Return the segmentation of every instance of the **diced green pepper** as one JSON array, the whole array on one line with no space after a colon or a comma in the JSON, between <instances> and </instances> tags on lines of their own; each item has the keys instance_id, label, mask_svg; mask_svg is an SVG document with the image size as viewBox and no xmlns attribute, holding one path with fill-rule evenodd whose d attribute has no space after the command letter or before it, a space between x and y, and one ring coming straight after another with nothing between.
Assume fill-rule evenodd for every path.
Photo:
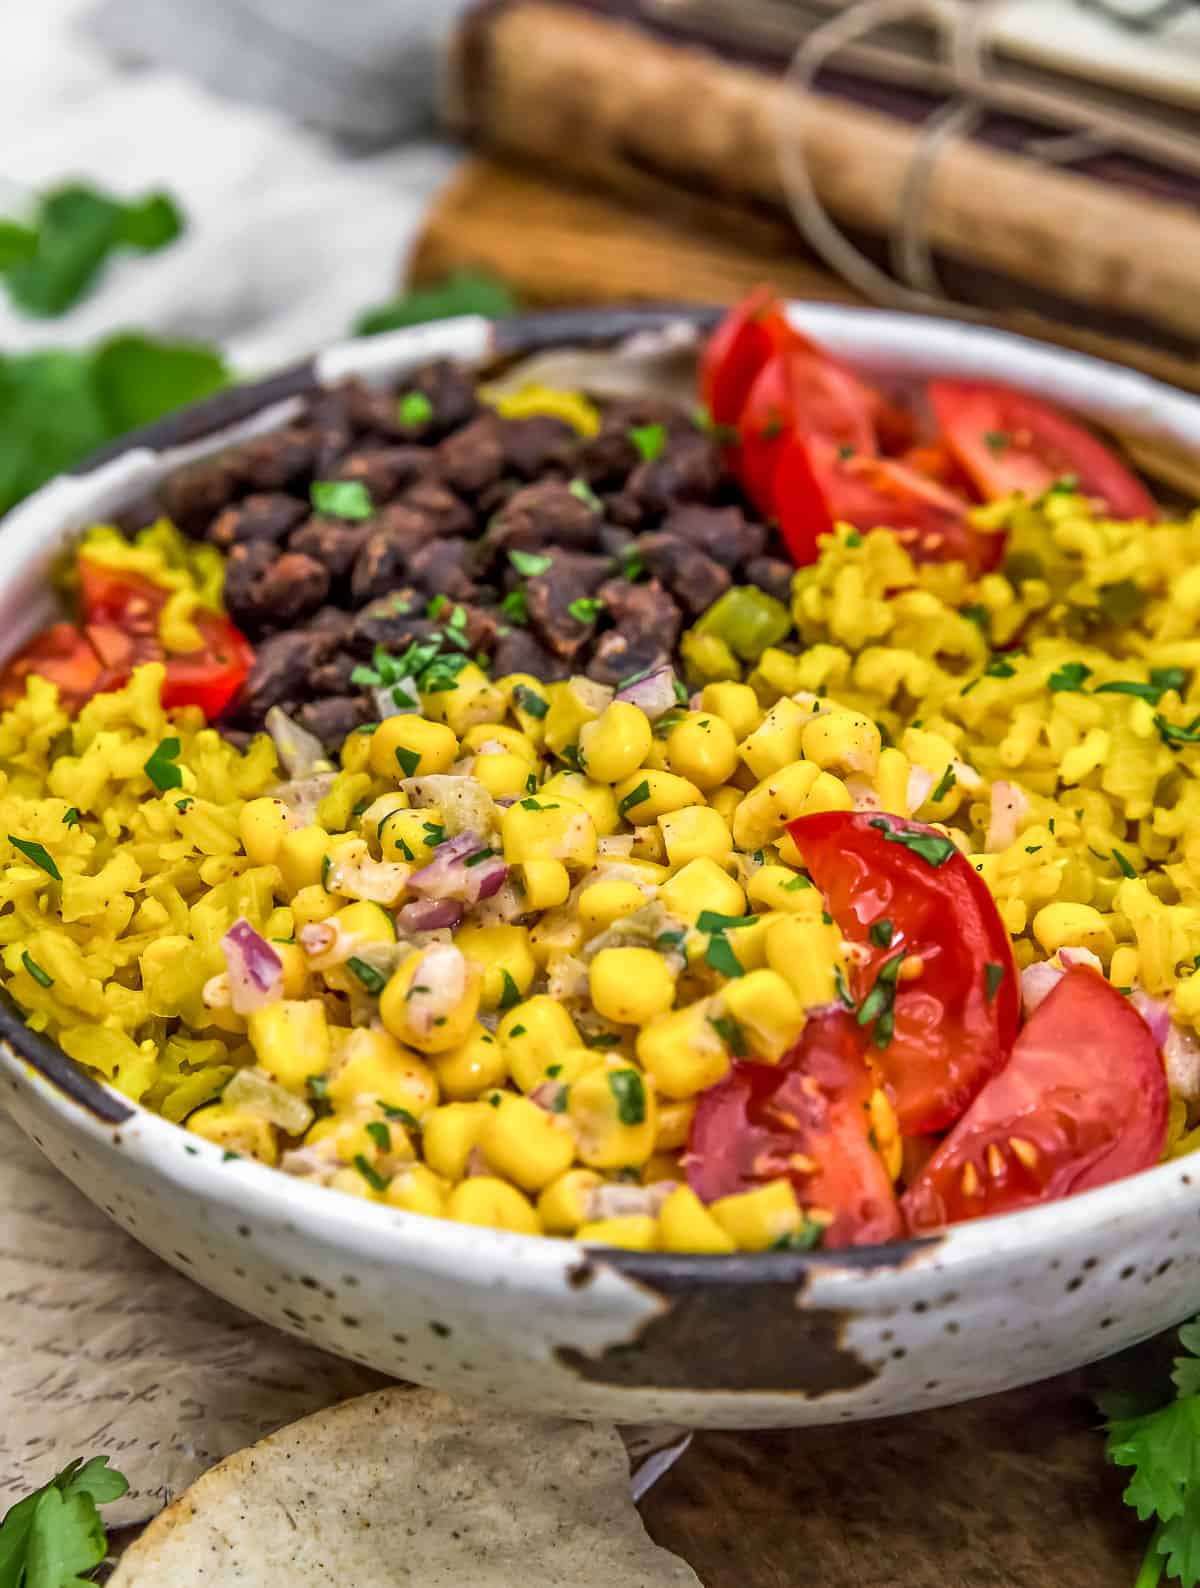
<instances>
[{"instance_id":1,"label":"diced green pepper","mask_svg":"<svg viewBox=\"0 0 1200 1588\"><path fill-rule=\"evenodd\" d=\"M713 635L722 640L742 661L755 662L767 647L777 644L791 629L791 618L787 608L772 596L753 586L735 586L727 591L704 613L694 627L702 633Z\"/></svg>"}]
</instances>

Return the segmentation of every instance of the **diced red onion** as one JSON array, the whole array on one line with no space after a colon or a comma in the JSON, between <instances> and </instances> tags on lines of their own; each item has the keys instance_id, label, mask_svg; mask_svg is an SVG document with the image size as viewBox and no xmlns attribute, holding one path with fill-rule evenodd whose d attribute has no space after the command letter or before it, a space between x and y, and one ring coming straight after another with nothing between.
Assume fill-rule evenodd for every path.
<instances>
[{"instance_id":1,"label":"diced red onion","mask_svg":"<svg viewBox=\"0 0 1200 1588\"><path fill-rule=\"evenodd\" d=\"M1083 966L1094 970L1103 976L1104 972L1102 962L1093 951L1080 947L1063 947L1058 952L1058 960L1063 969L1067 970Z\"/></svg>"},{"instance_id":2,"label":"diced red onion","mask_svg":"<svg viewBox=\"0 0 1200 1588\"><path fill-rule=\"evenodd\" d=\"M1029 1018L1055 987L1065 972L1047 962L1038 962L1024 968L1020 974L1020 985L1024 1017Z\"/></svg>"},{"instance_id":3,"label":"diced red onion","mask_svg":"<svg viewBox=\"0 0 1200 1588\"><path fill-rule=\"evenodd\" d=\"M1130 1002L1143 1018L1159 1048L1163 1050L1172 1031L1169 1006L1166 1001L1152 997L1141 989L1136 989L1130 998Z\"/></svg>"},{"instance_id":4,"label":"diced red onion","mask_svg":"<svg viewBox=\"0 0 1200 1588\"><path fill-rule=\"evenodd\" d=\"M423 950L408 995L407 1007L409 1019L418 1032L427 1036L433 1029L436 1021L448 1015L462 999L467 989L467 963L460 950L450 944L438 942Z\"/></svg>"},{"instance_id":5,"label":"diced red onion","mask_svg":"<svg viewBox=\"0 0 1200 1588\"><path fill-rule=\"evenodd\" d=\"M1193 1032L1172 1023L1169 1027L1162 1048L1167 1077L1171 1093L1192 1102L1200 1096L1200 1043Z\"/></svg>"},{"instance_id":6,"label":"diced red onion","mask_svg":"<svg viewBox=\"0 0 1200 1588\"><path fill-rule=\"evenodd\" d=\"M559 1112L558 1104L566 1088L562 1083L556 1080L546 1080L534 1088L528 1095L530 1100L539 1107L548 1112Z\"/></svg>"},{"instance_id":7,"label":"diced red onion","mask_svg":"<svg viewBox=\"0 0 1200 1588\"><path fill-rule=\"evenodd\" d=\"M651 722L656 721L676 706L675 675L672 668L664 666L618 690L615 699L633 705L642 711Z\"/></svg>"},{"instance_id":8,"label":"diced red onion","mask_svg":"<svg viewBox=\"0 0 1200 1588\"><path fill-rule=\"evenodd\" d=\"M996 852L1005 849L1015 841L1018 835L1020 821L1029 808L1029 801L1021 787L1006 781L998 781L993 786L991 794L991 806L989 826L985 844L987 851Z\"/></svg>"},{"instance_id":9,"label":"diced red onion","mask_svg":"<svg viewBox=\"0 0 1200 1588\"><path fill-rule=\"evenodd\" d=\"M232 1009L237 1014L248 1015L281 998L283 989L283 967L281 958L273 946L254 929L246 919L240 917L220 940L228 975Z\"/></svg>"},{"instance_id":10,"label":"diced red onion","mask_svg":"<svg viewBox=\"0 0 1200 1588\"><path fill-rule=\"evenodd\" d=\"M934 786L935 780L932 774L923 767L913 766L910 771L906 793L906 803L910 814L915 813L924 803Z\"/></svg>"},{"instance_id":11,"label":"diced red onion","mask_svg":"<svg viewBox=\"0 0 1200 1588\"><path fill-rule=\"evenodd\" d=\"M332 764L320 740L291 719L280 707L273 707L266 713L265 726L275 745L279 760L289 779L305 778L315 772L331 770Z\"/></svg>"},{"instance_id":12,"label":"diced red onion","mask_svg":"<svg viewBox=\"0 0 1200 1588\"><path fill-rule=\"evenodd\" d=\"M474 864L467 863L487 847L475 831L469 830L443 842L436 848L434 860L409 877L409 888L427 898L436 900L455 899L471 904L495 894L502 886L507 876L507 867L502 857L490 855Z\"/></svg>"},{"instance_id":13,"label":"diced red onion","mask_svg":"<svg viewBox=\"0 0 1200 1588\"><path fill-rule=\"evenodd\" d=\"M644 1216L657 1217L663 1205L677 1188L675 1181L657 1181L648 1186L606 1182L594 1188L588 1196L587 1215L589 1221L631 1216Z\"/></svg>"},{"instance_id":14,"label":"diced red onion","mask_svg":"<svg viewBox=\"0 0 1200 1588\"><path fill-rule=\"evenodd\" d=\"M413 933L455 928L461 923L464 913L464 906L460 901L449 899L423 899L404 906L395 916L397 929L401 935Z\"/></svg>"},{"instance_id":15,"label":"diced red onion","mask_svg":"<svg viewBox=\"0 0 1200 1588\"><path fill-rule=\"evenodd\" d=\"M415 681L410 677L405 677L392 684L376 687L370 691L380 722L399 715L421 713L420 697ZM397 694L400 702L407 700L409 704L397 703Z\"/></svg>"}]
</instances>

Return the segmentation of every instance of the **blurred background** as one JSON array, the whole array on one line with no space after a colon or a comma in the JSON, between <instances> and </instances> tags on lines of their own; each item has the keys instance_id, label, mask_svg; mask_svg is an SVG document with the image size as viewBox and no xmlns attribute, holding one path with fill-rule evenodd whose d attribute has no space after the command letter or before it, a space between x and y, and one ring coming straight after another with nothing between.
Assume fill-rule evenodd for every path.
<instances>
[{"instance_id":1,"label":"blurred background","mask_svg":"<svg viewBox=\"0 0 1200 1588\"><path fill-rule=\"evenodd\" d=\"M7 17L0 106L0 509L117 433L217 387L297 360L327 341L454 312L639 299L726 300L765 280L795 296L921 309L1001 324L1115 358L1200 390L1200 7L1195 0L436 0L43 0Z\"/></svg>"}]
</instances>

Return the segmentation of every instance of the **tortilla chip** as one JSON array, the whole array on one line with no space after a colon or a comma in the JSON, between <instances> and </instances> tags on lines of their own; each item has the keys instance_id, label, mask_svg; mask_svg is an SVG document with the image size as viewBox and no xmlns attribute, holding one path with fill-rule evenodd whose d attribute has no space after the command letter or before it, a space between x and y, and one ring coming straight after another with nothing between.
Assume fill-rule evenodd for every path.
<instances>
[{"instance_id":1,"label":"tortilla chip","mask_svg":"<svg viewBox=\"0 0 1200 1588\"><path fill-rule=\"evenodd\" d=\"M687 1564L651 1542L630 1499L626 1452L614 1429L547 1418L518 1419L480 1403L461 1402L428 1390L394 1388L357 1398L294 1424L220 1463L156 1519L123 1557L109 1588L210 1588L214 1583L264 1588L530 1588L700 1588Z\"/></svg>"}]
</instances>

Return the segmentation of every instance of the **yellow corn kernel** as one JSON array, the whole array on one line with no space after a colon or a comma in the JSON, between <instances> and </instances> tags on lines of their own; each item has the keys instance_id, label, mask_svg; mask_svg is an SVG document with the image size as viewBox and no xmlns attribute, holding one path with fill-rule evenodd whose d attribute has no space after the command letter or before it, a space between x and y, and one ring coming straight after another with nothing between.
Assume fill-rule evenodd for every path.
<instances>
[{"instance_id":1,"label":"yellow corn kernel","mask_svg":"<svg viewBox=\"0 0 1200 1588\"><path fill-rule=\"evenodd\" d=\"M802 1010L832 1003L837 997L836 973L841 967L841 934L835 925L827 923L820 917L792 914L778 916L767 931L766 954L768 966L786 980Z\"/></svg>"},{"instance_id":2,"label":"yellow corn kernel","mask_svg":"<svg viewBox=\"0 0 1200 1588\"><path fill-rule=\"evenodd\" d=\"M370 753L370 740L374 731L373 725L368 731L353 730L344 740L339 755L339 761L343 770L351 772L362 772L368 768Z\"/></svg>"},{"instance_id":3,"label":"yellow corn kernel","mask_svg":"<svg viewBox=\"0 0 1200 1588\"><path fill-rule=\"evenodd\" d=\"M503 1230L518 1234L537 1235L542 1233L541 1221L533 1206L521 1192L503 1180L485 1176L477 1176L462 1182L451 1193L445 1206L445 1217L453 1221Z\"/></svg>"},{"instance_id":4,"label":"yellow corn kernel","mask_svg":"<svg viewBox=\"0 0 1200 1588\"><path fill-rule=\"evenodd\" d=\"M540 994L509 1009L499 1021L496 1034L505 1052L510 1073L522 1091L528 1093L548 1078L547 1069L563 1062L563 1055L570 1051L583 1049L578 1029L567 1010L548 994Z\"/></svg>"},{"instance_id":5,"label":"yellow corn kernel","mask_svg":"<svg viewBox=\"0 0 1200 1588\"><path fill-rule=\"evenodd\" d=\"M599 855L597 861L597 869L602 872L619 868L625 878L649 889L655 889L671 875L668 867L630 855L615 855Z\"/></svg>"},{"instance_id":6,"label":"yellow corn kernel","mask_svg":"<svg viewBox=\"0 0 1200 1588\"><path fill-rule=\"evenodd\" d=\"M593 1006L600 1015L619 1024L643 1025L671 1008L675 994L675 978L664 956L653 949L638 947L613 947L600 950L590 962L590 995Z\"/></svg>"},{"instance_id":7,"label":"yellow corn kernel","mask_svg":"<svg viewBox=\"0 0 1200 1588\"><path fill-rule=\"evenodd\" d=\"M501 724L508 710L508 701L503 691L496 687L476 663L469 662L456 673L451 688L431 692L422 696L422 711L425 717L446 726L458 737L477 724ZM427 773L436 769L423 765L420 771Z\"/></svg>"},{"instance_id":8,"label":"yellow corn kernel","mask_svg":"<svg viewBox=\"0 0 1200 1588\"><path fill-rule=\"evenodd\" d=\"M391 976L380 998L380 1017L385 1027L403 1043L427 1053L440 1053L456 1048L464 1041L475 1023L481 996L482 976L477 966L454 945L437 943L409 955Z\"/></svg>"},{"instance_id":9,"label":"yellow corn kernel","mask_svg":"<svg viewBox=\"0 0 1200 1588\"><path fill-rule=\"evenodd\" d=\"M668 734L665 741L667 765L671 771L689 780L701 790L714 789L728 780L739 765L738 742L734 731L722 717L712 712L688 712Z\"/></svg>"},{"instance_id":10,"label":"yellow corn kernel","mask_svg":"<svg viewBox=\"0 0 1200 1588\"><path fill-rule=\"evenodd\" d=\"M822 770L818 775L805 802L804 815L830 811L847 811L853 808L853 797L843 782L830 772Z\"/></svg>"},{"instance_id":11,"label":"yellow corn kernel","mask_svg":"<svg viewBox=\"0 0 1200 1588\"><path fill-rule=\"evenodd\" d=\"M655 1251L657 1243L657 1221L649 1215L628 1215L586 1223L575 1232L575 1239L585 1244L643 1251Z\"/></svg>"},{"instance_id":12,"label":"yellow corn kernel","mask_svg":"<svg viewBox=\"0 0 1200 1588\"><path fill-rule=\"evenodd\" d=\"M480 1002L487 1009L510 1006L516 997L526 992L536 973L537 966L529 946L529 932L519 925L501 924L493 926L466 925L455 934L455 946L481 969L483 980Z\"/></svg>"},{"instance_id":13,"label":"yellow corn kernel","mask_svg":"<svg viewBox=\"0 0 1200 1588\"><path fill-rule=\"evenodd\" d=\"M637 1057L658 1091L666 1097L677 1100L691 1099L724 1077L729 1068L729 1055L710 1017L714 1012L711 1000L704 999L660 1016L642 1029L636 1039Z\"/></svg>"},{"instance_id":14,"label":"yellow corn kernel","mask_svg":"<svg viewBox=\"0 0 1200 1588\"><path fill-rule=\"evenodd\" d=\"M338 913L341 900L339 895L330 893L318 882L304 887L295 893L291 902L294 924L296 930L331 918Z\"/></svg>"},{"instance_id":15,"label":"yellow corn kernel","mask_svg":"<svg viewBox=\"0 0 1200 1588\"><path fill-rule=\"evenodd\" d=\"M333 1174L328 1183L330 1188L365 1200L376 1201L380 1199L356 1168L342 1168Z\"/></svg>"},{"instance_id":16,"label":"yellow corn kernel","mask_svg":"<svg viewBox=\"0 0 1200 1588\"><path fill-rule=\"evenodd\" d=\"M272 865L277 859L284 836L298 827L298 820L283 800L264 796L247 802L242 808L238 819L239 833L245 852L255 866Z\"/></svg>"},{"instance_id":17,"label":"yellow corn kernel","mask_svg":"<svg viewBox=\"0 0 1200 1588\"><path fill-rule=\"evenodd\" d=\"M1090 950L1106 962L1116 946L1112 929L1100 911L1089 905L1064 902L1044 905L1034 917L1032 925L1033 935L1049 956L1065 946Z\"/></svg>"},{"instance_id":18,"label":"yellow corn kernel","mask_svg":"<svg viewBox=\"0 0 1200 1588\"><path fill-rule=\"evenodd\" d=\"M498 747L504 751L520 756L528 765L528 769L537 771L539 764L538 748L527 734L502 723L482 723L469 728L461 737L462 752L474 755L486 754Z\"/></svg>"},{"instance_id":19,"label":"yellow corn kernel","mask_svg":"<svg viewBox=\"0 0 1200 1588\"><path fill-rule=\"evenodd\" d=\"M736 1241L712 1216L689 1187L681 1184L663 1204L659 1216L659 1237L661 1248L665 1251L700 1254L728 1254L736 1250Z\"/></svg>"},{"instance_id":20,"label":"yellow corn kernel","mask_svg":"<svg viewBox=\"0 0 1200 1588\"><path fill-rule=\"evenodd\" d=\"M478 1146L495 1110L487 1102L472 1101L443 1104L430 1113L424 1123L422 1145L425 1161L431 1170L452 1183L463 1179L471 1152Z\"/></svg>"},{"instance_id":21,"label":"yellow corn kernel","mask_svg":"<svg viewBox=\"0 0 1200 1588\"><path fill-rule=\"evenodd\" d=\"M800 758L802 732L812 716L789 698L783 697L774 705L756 729L742 740L739 746L740 757L756 780L760 781Z\"/></svg>"},{"instance_id":22,"label":"yellow corn kernel","mask_svg":"<svg viewBox=\"0 0 1200 1588\"><path fill-rule=\"evenodd\" d=\"M508 752L477 754L472 764L472 776L495 798L511 796L529 796L530 764L521 756Z\"/></svg>"},{"instance_id":23,"label":"yellow corn kernel","mask_svg":"<svg viewBox=\"0 0 1200 1588\"><path fill-rule=\"evenodd\" d=\"M799 1229L803 1221L803 1215L797 1203L791 1182L786 1179L778 1179L754 1190L724 1197L709 1205L708 1213L734 1241L739 1250L754 1252L766 1250L783 1237Z\"/></svg>"},{"instance_id":24,"label":"yellow corn kernel","mask_svg":"<svg viewBox=\"0 0 1200 1588\"><path fill-rule=\"evenodd\" d=\"M283 996L287 999L304 999L310 988L310 976L307 956L298 943L273 941L272 945L279 956L283 967Z\"/></svg>"},{"instance_id":25,"label":"yellow corn kernel","mask_svg":"<svg viewBox=\"0 0 1200 1588\"><path fill-rule=\"evenodd\" d=\"M1132 945L1123 944L1114 949L1109 968L1109 980L1115 986L1132 986L1138 979L1140 957L1138 949ZM1200 974L1182 978L1177 985L1175 997L1177 1011L1184 1019L1193 1020L1200 1014ZM1188 1007L1184 1001L1185 989L1190 989L1189 1001L1194 1007Z\"/></svg>"},{"instance_id":26,"label":"yellow corn kernel","mask_svg":"<svg viewBox=\"0 0 1200 1588\"><path fill-rule=\"evenodd\" d=\"M805 758L823 769L859 774L872 779L877 769L882 742L879 728L873 720L859 712L837 709L811 716L801 733L801 749Z\"/></svg>"},{"instance_id":27,"label":"yellow corn kernel","mask_svg":"<svg viewBox=\"0 0 1200 1588\"><path fill-rule=\"evenodd\" d=\"M383 1122L373 1109L373 1117L369 1119L354 1115L335 1115L318 1120L305 1135L305 1144L312 1147L322 1143L332 1143L338 1159L343 1164L352 1164L360 1157L373 1168L385 1157L396 1155L409 1162L414 1159L412 1144L401 1122ZM382 1144L378 1138L381 1125L384 1133Z\"/></svg>"},{"instance_id":28,"label":"yellow corn kernel","mask_svg":"<svg viewBox=\"0 0 1200 1588\"><path fill-rule=\"evenodd\" d=\"M680 1155L676 1152L661 1152L656 1150L642 1167L639 1181L644 1187L665 1181L678 1182L681 1177Z\"/></svg>"},{"instance_id":29,"label":"yellow corn kernel","mask_svg":"<svg viewBox=\"0 0 1200 1588\"><path fill-rule=\"evenodd\" d=\"M501 835L505 860L510 866L541 859L559 860L570 870L584 871L594 864L596 855L596 827L589 812L579 803L561 796L547 798L543 789L538 796L520 800L505 810L501 822Z\"/></svg>"},{"instance_id":30,"label":"yellow corn kernel","mask_svg":"<svg viewBox=\"0 0 1200 1588\"><path fill-rule=\"evenodd\" d=\"M584 808L591 817L598 836L608 836L617 832L621 825L615 798L611 787L574 771L563 770L552 775L543 782L535 797L548 799L563 797Z\"/></svg>"},{"instance_id":31,"label":"yellow corn kernel","mask_svg":"<svg viewBox=\"0 0 1200 1588\"><path fill-rule=\"evenodd\" d=\"M531 911L542 911L564 905L568 900L571 885L569 873L561 862L556 860L536 860L523 863L520 869L520 879L525 907Z\"/></svg>"},{"instance_id":32,"label":"yellow corn kernel","mask_svg":"<svg viewBox=\"0 0 1200 1588\"><path fill-rule=\"evenodd\" d=\"M894 1107L884 1091L878 1088L871 1095L869 1106L872 1138L891 1179L898 1180L903 1164L903 1144Z\"/></svg>"},{"instance_id":33,"label":"yellow corn kernel","mask_svg":"<svg viewBox=\"0 0 1200 1588\"><path fill-rule=\"evenodd\" d=\"M719 716L730 728L737 742L744 740L760 725L764 714L754 691L748 684L730 682L707 683L701 694L701 709Z\"/></svg>"},{"instance_id":34,"label":"yellow corn kernel","mask_svg":"<svg viewBox=\"0 0 1200 1588\"><path fill-rule=\"evenodd\" d=\"M432 1070L415 1054L401 1046L387 1032L357 1026L341 1037L336 1046L334 1075L327 1082L329 1099L340 1110L381 1105L387 1109L401 1110L420 1122L438 1103L438 1083Z\"/></svg>"},{"instance_id":35,"label":"yellow corn kernel","mask_svg":"<svg viewBox=\"0 0 1200 1588\"><path fill-rule=\"evenodd\" d=\"M571 1083L567 1096L567 1116L574 1128L580 1162L593 1169L637 1167L647 1161L653 1151L657 1120L653 1086L633 1066L617 1064L610 1067L601 1063Z\"/></svg>"},{"instance_id":36,"label":"yellow corn kernel","mask_svg":"<svg viewBox=\"0 0 1200 1588\"><path fill-rule=\"evenodd\" d=\"M218 1102L198 1109L187 1120L187 1129L227 1151L247 1156L272 1166L278 1162L278 1135L275 1127L262 1117L242 1111L230 1105Z\"/></svg>"},{"instance_id":37,"label":"yellow corn kernel","mask_svg":"<svg viewBox=\"0 0 1200 1588\"><path fill-rule=\"evenodd\" d=\"M422 716L408 714L389 718L380 724L371 739L370 768L377 776L398 781L412 776L444 773L458 756L458 741L452 730L444 724L430 721Z\"/></svg>"},{"instance_id":38,"label":"yellow corn kernel","mask_svg":"<svg viewBox=\"0 0 1200 1588\"><path fill-rule=\"evenodd\" d=\"M720 815L727 825L732 825L733 816L744 795L744 791L732 783L727 783L715 789L708 791L707 798L709 806Z\"/></svg>"},{"instance_id":39,"label":"yellow corn kernel","mask_svg":"<svg viewBox=\"0 0 1200 1588\"><path fill-rule=\"evenodd\" d=\"M656 825L635 828L634 837L630 858L657 864L664 864L667 859L667 852L662 833Z\"/></svg>"},{"instance_id":40,"label":"yellow corn kernel","mask_svg":"<svg viewBox=\"0 0 1200 1588\"><path fill-rule=\"evenodd\" d=\"M543 967L554 957L577 954L584 941L584 930L577 916L565 906L547 910L529 930L529 945L536 962Z\"/></svg>"},{"instance_id":41,"label":"yellow corn kernel","mask_svg":"<svg viewBox=\"0 0 1200 1588\"><path fill-rule=\"evenodd\" d=\"M503 1044L483 1026L477 1023L458 1047L434 1057L433 1067L441 1094L453 1100L467 1100L477 1098L481 1093L502 1085L508 1075L508 1059Z\"/></svg>"},{"instance_id":42,"label":"yellow corn kernel","mask_svg":"<svg viewBox=\"0 0 1200 1588\"><path fill-rule=\"evenodd\" d=\"M658 826L665 845L667 862L676 869L701 856L706 856L723 865L731 856L733 843L728 824L716 810L708 806L687 808L658 817Z\"/></svg>"},{"instance_id":43,"label":"yellow corn kernel","mask_svg":"<svg viewBox=\"0 0 1200 1588\"><path fill-rule=\"evenodd\" d=\"M633 882L616 878L599 880L582 889L576 901L579 917L588 938L605 930L618 920L642 907L646 902L646 894Z\"/></svg>"},{"instance_id":44,"label":"yellow corn kernel","mask_svg":"<svg viewBox=\"0 0 1200 1588\"><path fill-rule=\"evenodd\" d=\"M808 810L812 790L822 774L812 762L797 761L771 773L745 795L734 814L732 828L734 841L739 849L752 852L776 840L788 823Z\"/></svg>"},{"instance_id":45,"label":"yellow corn kernel","mask_svg":"<svg viewBox=\"0 0 1200 1588\"><path fill-rule=\"evenodd\" d=\"M578 742L581 759L589 777L610 784L624 780L640 767L653 742L653 736L649 718L637 707L622 700L613 700L597 718L581 726Z\"/></svg>"},{"instance_id":46,"label":"yellow corn kernel","mask_svg":"<svg viewBox=\"0 0 1200 1588\"><path fill-rule=\"evenodd\" d=\"M433 1217L444 1217L448 1187L446 1182L425 1165L416 1163L393 1176L384 1194L384 1201L390 1206L410 1212Z\"/></svg>"},{"instance_id":47,"label":"yellow corn kernel","mask_svg":"<svg viewBox=\"0 0 1200 1588\"><path fill-rule=\"evenodd\" d=\"M699 789L688 780L673 773L649 770L635 774L615 786L619 814L632 825L645 826L655 822L659 816L689 806L704 805L704 799Z\"/></svg>"},{"instance_id":48,"label":"yellow corn kernel","mask_svg":"<svg viewBox=\"0 0 1200 1588\"><path fill-rule=\"evenodd\" d=\"M578 744L580 733L585 724L597 720L613 698L612 689L581 676L575 676L565 681L538 687L550 704L545 719L544 744L558 755L570 746Z\"/></svg>"},{"instance_id":49,"label":"yellow corn kernel","mask_svg":"<svg viewBox=\"0 0 1200 1588\"><path fill-rule=\"evenodd\" d=\"M727 915L741 915L745 910L745 897L741 886L724 872L711 858L702 857L691 861L660 886L658 899L669 912L692 923L704 909Z\"/></svg>"},{"instance_id":50,"label":"yellow corn kernel","mask_svg":"<svg viewBox=\"0 0 1200 1588\"><path fill-rule=\"evenodd\" d=\"M772 1062L778 1060L797 1041L805 1021L804 1010L784 976L772 969L757 969L726 983L721 996L723 1011L734 1018L744 1033L753 1056Z\"/></svg>"},{"instance_id":51,"label":"yellow corn kernel","mask_svg":"<svg viewBox=\"0 0 1200 1588\"><path fill-rule=\"evenodd\" d=\"M696 1105L691 1101L659 1103L655 1148L656 1152L667 1151L677 1151L686 1146Z\"/></svg>"},{"instance_id":52,"label":"yellow corn kernel","mask_svg":"<svg viewBox=\"0 0 1200 1588\"><path fill-rule=\"evenodd\" d=\"M377 943L394 942L396 938L395 926L391 916L378 903L362 900L339 909L332 918L342 933L364 943Z\"/></svg>"},{"instance_id":53,"label":"yellow corn kernel","mask_svg":"<svg viewBox=\"0 0 1200 1588\"><path fill-rule=\"evenodd\" d=\"M716 680L735 679L740 677L741 667L730 645L718 635L695 626L684 632L680 642L680 648L685 664L688 681L694 685Z\"/></svg>"},{"instance_id":54,"label":"yellow corn kernel","mask_svg":"<svg viewBox=\"0 0 1200 1588\"><path fill-rule=\"evenodd\" d=\"M592 1193L604 1183L602 1177L594 1171L585 1169L569 1169L541 1191L537 1204L537 1209L547 1234L571 1234L587 1221Z\"/></svg>"},{"instance_id":55,"label":"yellow corn kernel","mask_svg":"<svg viewBox=\"0 0 1200 1588\"><path fill-rule=\"evenodd\" d=\"M292 1091L304 1094L308 1076L324 1074L329 1068L331 1044L324 1004L319 1000L291 1000L283 999L255 1011L247 1018L247 1033L260 1066L282 1085Z\"/></svg>"},{"instance_id":56,"label":"yellow corn kernel","mask_svg":"<svg viewBox=\"0 0 1200 1588\"><path fill-rule=\"evenodd\" d=\"M540 1191L568 1170L574 1160L575 1144L571 1128L563 1115L543 1109L526 1097L503 1094L498 1107L489 1110L492 1116L482 1134L479 1144L490 1167L528 1193Z\"/></svg>"},{"instance_id":57,"label":"yellow corn kernel","mask_svg":"<svg viewBox=\"0 0 1200 1588\"><path fill-rule=\"evenodd\" d=\"M823 907L822 897L804 873L781 865L767 864L756 870L746 884L746 894L749 901L773 911L810 915L819 914Z\"/></svg>"},{"instance_id":58,"label":"yellow corn kernel","mask_svg":"<svg viewBox=\"0 0 1200 1588\"><path fill-rule=\"evenodd\" d=\"M420 869L433 859L437 843L445 836L441 812L432 808L414 810L398 808L384 814L377 824L377 838L382 858L389 861L406 863Z\"/></svg>"},{"instance_id":59,"label":"yellow corn kernel","mask_svg":"<svg viewBox=\"0 0 1200 1588\"><path fill-rule=\"evenodd\" d=\"M545 694L545 685L532 675L517 673L504 676L496 681L498 687L504 693L521 732L536 747L541 747L544 741L545 725L549 704Z\"/></svg>"},{"instance_id":60,"label":"yellow corn kernel","mask_svg":"<svg viewBox=\"0 0 1200 1588\"><path fill-rule=\"evenodd\" d=\"M317 822L329 831L347 831L356 819L354 814L361 801L367 799L374 785L374 780L369 773L341 771L337 774L331 787L317 807Z\"/></svg>"},{"instance_id":61,"label":"yellow corn kernel","mask_svg":"<svg viewBox=\"0 0 1200 1588\"><path fill-rule=\"evenodd\" d=\"M317 825L310 825L285 833L281 838L275 858L287 895L294 895L302 888L321 884L324 863L329 854L331 843L330 835Z\"/></svg>"},{"instance_id":62,"label":"yellow corn kernel","mask_svg":"<svg viewBox=\"0 0 1200 1588\"><path fill-rule=\"evenodd\" d=\"M905 817L910 814L909 787L912 765L907 755L893 747L885 747L881 751L874 781L880 810Z\"/></svg>"}]
</instances>

